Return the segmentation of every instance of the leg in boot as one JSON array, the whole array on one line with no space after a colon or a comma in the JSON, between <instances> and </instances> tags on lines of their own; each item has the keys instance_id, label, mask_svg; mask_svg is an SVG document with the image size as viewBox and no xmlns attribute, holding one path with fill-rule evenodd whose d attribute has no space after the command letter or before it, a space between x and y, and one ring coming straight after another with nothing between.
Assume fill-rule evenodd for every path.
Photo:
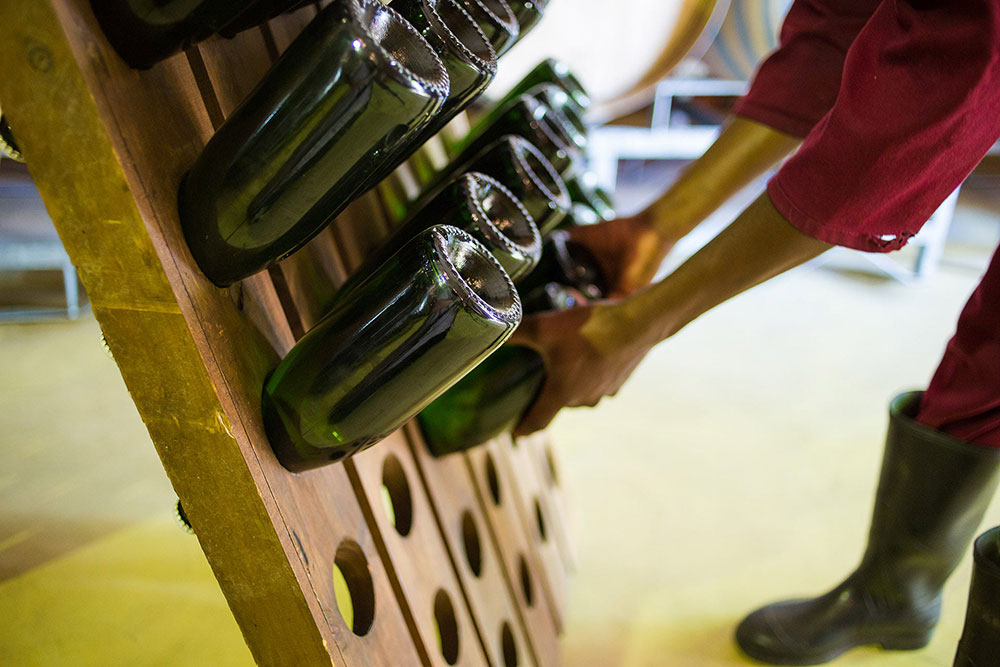
<instances>
[{"instance_id":1,"label":"leg in boot","mask_svg":"<svg viewBox=\"0 0 1000 667\"><path fill-rule=\"evenodd\" d=\"M1000 663L1000 527L996 527L977 538L974 549L974 569L963 633L953 667L989 667Z\"/></svg>"},{"instance_id":2,"label":"leg in boot","mask_svg":"<svg viewBox=\"0 0 1000 667\"><path fill-rule=\"evenodd\" d=\"M768 663L782 665L808 665L823 663L858 645L879 645L893 650L922 648L929 640L939 614L941 588L962 557L972 538L1000 478L1000 450L970 445L914 421L921 395L915 392L897 397L890 406L890 423L868 546L860 567L839 586L822 597L784 602L765 607L748 616L737 629L736 641L749 656Z\"/></svg>"}]
</instances>

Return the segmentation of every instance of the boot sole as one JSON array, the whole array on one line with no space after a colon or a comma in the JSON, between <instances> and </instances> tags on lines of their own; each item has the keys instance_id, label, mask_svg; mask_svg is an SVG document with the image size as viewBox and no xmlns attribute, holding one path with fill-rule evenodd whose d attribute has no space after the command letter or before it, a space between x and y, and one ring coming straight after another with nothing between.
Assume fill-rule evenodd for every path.
<instances>
[{"instance_id":1,"label":"boot sole","mask_svg":"<svg viewBox=\"0 0 1000 667\"><path fill-rule=\"evenodd\" d=\"M888 633L865 633L867 636L859 636L853 642L833 648L821 653L792 655L773 653L763 650L759 650L755 647L750 650L736 642L740 649L749 657L759 662L786 667L805 667L827 663L837 658L846 652L855 648L874 647L890 651L911 651L923 649L929 644L933 630L921 631L923 632L894 634Z\"/></svg>"}]
</instances>

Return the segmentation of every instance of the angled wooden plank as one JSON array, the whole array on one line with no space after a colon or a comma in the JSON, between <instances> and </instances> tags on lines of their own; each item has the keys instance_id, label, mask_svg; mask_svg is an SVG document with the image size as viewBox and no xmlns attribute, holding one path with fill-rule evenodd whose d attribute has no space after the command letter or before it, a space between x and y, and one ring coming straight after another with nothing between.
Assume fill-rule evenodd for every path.
<instances>
[{"instance_id":1,"label":"angled wooden plank","mask_svg":"<svg viewBox=\"0 0 1000 667\"><path fill-rule=\"evenodd\" d=\"M555 450L549 434L543 431L520 440L533 460L540 483L541 493L549 508L553 518L552 525L568 572L574 572L576 565L576 555L568 499L559 474L559 466Z\"/></svg>"},{"instance_id":2,"label":"angled wooden plank","mask_svg":"<svg viewBox=\"0 0 1000 667\"><path fill-rule=\"evenodd\" d=\"M318 490L310 487L316 480L291 475L278 466L263 437L259 413L259 393L265 375L292 342L275 304L261 301L241 285L220 291L201 276L183 245L176 217L176 184L212 130L207 113L183 54L142 73L126 69L102 38L85 0L29 3L2 0L0 14L9 36L0 46L5 72L0 91L31 160L33 173L69 253L76 262L128 386L256 659L263 664L420 664L395 604L383 605L369 633L359 639L332 610L337 605L329 581L335 549L343 539L356 540L368 553L375 597L393 599L362 515L341 467L318 474L334 476ZM337 509L324 513L302 511L302 497Z\"/></svg>"},{"instance_id":3,"label":"angled wooden plank","mask_svg":"<svg viewBox=\"0 0 1000 667\"><path fill-rule=\"evenodd\" d=\"M369 522L376 527L386 560L393 564L397 596L406 607L408 619L416 630L431 665L436 667L489 665L476 629L434 518L432 510L416 466L402 432L398 431L377 445L346 460L344 464L362 501Z\"/></svg>"},{"instance_id":4,"label":"angled wooden plank","mask_svg":"<svg viewBox=\"0 0 1000 667\"><path fill-rule=\"evenodd\" d=\"M416 423L411 423L404 430L437 522L486 651L493 665L500 667L537 664L530 636L525 630L522 616L517 608L513 588L509 586L500 555L489 535L488 521L478 501L473 481L461 455L434 458L424 443Z\"/></svg>"},{"instance_id":5,"label":"angled wooden plank","mask_svg":"<svg viewBox=\"0 0 1000 667\"><path fill-rule=\"evenodd\" d=\"M525 447L518 445L506 434L493 441L500 463L517 482L514 486L514 501L526 531L532 538L536 546L540 562L545 571L546 590L559 627L562 627L567 596L567 580L566 561L554 531L554 517L538 475L533 458Z\"/></svg>"},{"instance_id":6,"label":"angled wooden plank","mask_svg":"<svg viewBox=\"0 0 1000 667\"><path fill-rule=\"evenodd\" d=\"M559 627L547 593L547 573L541 563L536 542L525 529L514 501L515 487L519 481L509 475L503 465L495 442L490 442L461 454L472 479L483 514L487 517L490 534L503 565L526 628L530 633L538 664L548 667L561 664L558 639Z\"/></svg>"}]
</instances>

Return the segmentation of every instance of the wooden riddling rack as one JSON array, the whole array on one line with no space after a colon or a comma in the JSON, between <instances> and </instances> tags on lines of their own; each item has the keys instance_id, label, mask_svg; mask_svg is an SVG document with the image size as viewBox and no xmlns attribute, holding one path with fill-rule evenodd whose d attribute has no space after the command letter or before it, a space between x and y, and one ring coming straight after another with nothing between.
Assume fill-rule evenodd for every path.
<instances>
[{"instance_id":1,"label":"wooden riddling rack","mask_svg":"<svg viewBox=\"0 0 1000 667\"><path fill-rule=\"evenodd\" d=\"M366 194L305 248L271 270L220 290L203 277L186 248L177 217L177 186L209 138L320 7L310 6L231 39L215 38L142 72L128 69L105 40L85 0L1 0L0 95L47 208L90 296L95 314L162 461L257 663L267 665L540 665L559 664L558 636L565 614L567 571L572 562L552 452L543 435L513 443L504 437L469 452L435 460L412 424L348 461L301 474L288 473L276 460L263 433L259 402L265 376L321 314L316 309L390 230L379 193ZM333 578L335 562L351 589L353 620L349 628L338 609ZM405 167L380 188L414 195L415 178Z\"/></svg>"}]
</instances>

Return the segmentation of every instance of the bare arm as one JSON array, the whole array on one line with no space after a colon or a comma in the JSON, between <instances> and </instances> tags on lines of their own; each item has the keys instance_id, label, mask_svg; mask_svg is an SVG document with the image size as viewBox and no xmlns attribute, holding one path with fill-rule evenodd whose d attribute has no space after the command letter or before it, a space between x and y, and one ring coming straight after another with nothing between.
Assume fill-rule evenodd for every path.
<instances>
[{"instance_id":1,"label":"bare arm","mask_svg":"<svg viewBox=\"0 0 1000 667\"><path fill-rule=\"evenodd\" d=\"M698 316L724 301L825 251L832 246L799 233L781 217L766 195L762 195L723 232L667 278L619 302L607 302L561 312L546 313L525 319L510 342L530 346L541 354L546 364L547 380L540 395L518 428L518 434L529 433L545 427L560 408L567 406L594 405L605 395L614 395L651 347L672 335Z\"/></svg>"},{"instance_id":2,"label":"bare arm","mask_svg":"<svg viewBox=\"0 0 1000 667\"><path fill-rule=\"evenodd\" d=\"M702 156L690 163L665 193L639 214L600 225L573 230L574 239L586 245L600 261L616 295L629 294L650 283L671 248L683 237L727 200L794 150L801 140L751 120L735 117L728 122L714 143Z\"/></svg>"}]
</instances>

